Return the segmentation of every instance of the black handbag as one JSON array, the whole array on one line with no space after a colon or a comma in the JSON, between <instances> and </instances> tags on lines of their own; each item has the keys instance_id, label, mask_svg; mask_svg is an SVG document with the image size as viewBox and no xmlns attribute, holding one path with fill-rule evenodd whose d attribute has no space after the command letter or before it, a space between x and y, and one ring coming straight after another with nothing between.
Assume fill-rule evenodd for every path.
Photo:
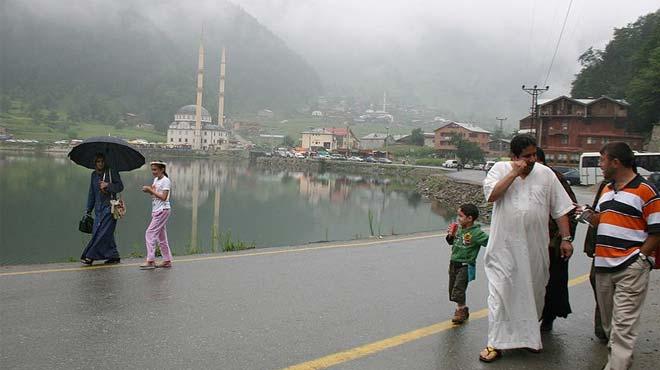
<instances>
[{"instance_id":1,"label":"black handbag","mask_svg":"<svg viewBox=\"0 0 660 370\"><path fill-rule=\"evenodd\" d=\"M82 218L79 223L79 231L84 233L91 234L93 230L93 226L94 220L92 216L88 214L85 214Z\"/></svg>"}]
</instances>

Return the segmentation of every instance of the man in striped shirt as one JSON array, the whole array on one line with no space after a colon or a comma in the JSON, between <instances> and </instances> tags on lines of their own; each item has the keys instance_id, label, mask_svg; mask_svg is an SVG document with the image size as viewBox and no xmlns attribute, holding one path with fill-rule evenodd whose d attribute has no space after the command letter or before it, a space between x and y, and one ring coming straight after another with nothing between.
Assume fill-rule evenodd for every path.
<instances>
[{"instance_id":1,"label":"man in striped shirt","mask_svg":"<svg viewBox=\"0 0 660 370\"><path fill-rule=\"evenodd\" d=\"M622 142L615 142L605 145L601 150L600 166L606 179L610 182L601 192L596 211L588 220L597 228L595 259L597 298L601 313L603 327L609 338L609 351L608 361L604 369L611 370L627 370L632 364L633 349L638 335L640 314L648 290L649 274L653 264L651 257L660 242L660 198L655 188L634 171L634 154L628 145Z\"/></svg>"}]
</instances>

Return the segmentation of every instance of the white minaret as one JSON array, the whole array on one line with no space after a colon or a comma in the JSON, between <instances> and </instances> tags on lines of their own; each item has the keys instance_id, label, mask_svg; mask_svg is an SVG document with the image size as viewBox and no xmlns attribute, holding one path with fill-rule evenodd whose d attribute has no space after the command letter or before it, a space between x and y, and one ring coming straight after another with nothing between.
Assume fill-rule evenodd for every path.
<instances>
[{"instance_id":1,"label":"white minaret","mask_svg":"<svg viewBox=\"0 0 660 370\"><path fill-rule=\"evenodd\" d=\"M382 107L383 112L387 112L386 108L387 106L387 101L386 103L387 99L386 101L387 98L386 93L384 90L383 97L383 109Z\"/></svg>"},{"instance_id":2,"label":"white minaret","mask_svg":"<svg viewBox=\"0 0 660 370\"><path fill-rule=\"evenodd\" d=\"M219 92L218 115L218 124L221 128L225 128L224 123L224 106L225 84L226 60L226 48L223 46L222 50L220 70Z\"/></svg>"},{"instance_id":3,"label":"white minaret","mask_svg":"<svg viewBox=\"0 0 660 370\"><path fill-rule=\"evenodd\" d=\"M201 113L203 93L203 81L204 59L204 49L202 40L200 40L198 63L197 84L196 97L195 120L195 136L193 144L193 149L198 150L202 149L201 136Z\"/></svg>"}]
</instances>

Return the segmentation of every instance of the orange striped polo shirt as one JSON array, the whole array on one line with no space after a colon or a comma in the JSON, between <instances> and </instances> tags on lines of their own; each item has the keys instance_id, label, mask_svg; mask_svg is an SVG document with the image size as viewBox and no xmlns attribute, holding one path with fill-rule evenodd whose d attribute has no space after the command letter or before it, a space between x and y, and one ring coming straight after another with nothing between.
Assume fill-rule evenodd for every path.
<instances>
[{"instance_id":1,"label":"orange striped polo shirt","mask_svg":"<svg viewBox=\"0 0 660 370\"><path fill-rule=\"evenodd\" d=\"M598 226L594 263L597 272L614 272L625 268L635 260L649 234L660 233L660 199L656 189L638 174L633 180L622 189L615 191L613 183L608 184L601 192L596 211L600 213L600 222Z\"/></svg>"}]
</instances>

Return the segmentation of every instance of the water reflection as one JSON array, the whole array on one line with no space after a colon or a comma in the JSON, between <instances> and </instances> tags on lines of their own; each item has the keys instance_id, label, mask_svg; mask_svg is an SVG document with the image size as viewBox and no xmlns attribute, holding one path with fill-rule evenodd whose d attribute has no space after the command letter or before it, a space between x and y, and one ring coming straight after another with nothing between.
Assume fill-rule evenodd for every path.
<instances>
[{"instance_id":1,"label":"water reflection","mask_svg":"<svg viewBox=\"0 0 660 370\"><path fill-rule=\"evenodd\" d=\"M221 251L220 236L231 234L233 239L253 243L258 247L292 245L324 240L344 240L367 237L371 234L397 234L444 229L455 211L424 201L413 189L412 185L401 181L345 175L254 170L246 165L203 159L168 159L168 173L173 184L172 199L173 212L168 225L170 244L175 255ZM0 246L0 264L30 263L64 261L79 255L87 237L76 230L85 203L90 171L75 165L62 155L21 155L0 153ZM123 194L130 210L118 225L117 238L121 255L144 255L144 231L150 218L150 199L138 190L152 181L148 165L138 170L121 174L126 188ZM27 217L31 222L21 222Z\"/></svg>"}]
</instances>

